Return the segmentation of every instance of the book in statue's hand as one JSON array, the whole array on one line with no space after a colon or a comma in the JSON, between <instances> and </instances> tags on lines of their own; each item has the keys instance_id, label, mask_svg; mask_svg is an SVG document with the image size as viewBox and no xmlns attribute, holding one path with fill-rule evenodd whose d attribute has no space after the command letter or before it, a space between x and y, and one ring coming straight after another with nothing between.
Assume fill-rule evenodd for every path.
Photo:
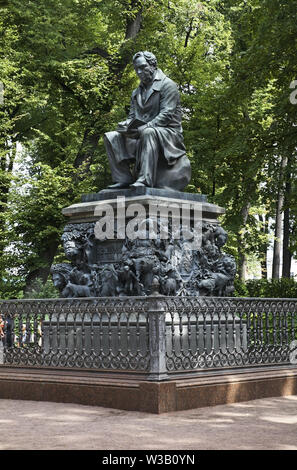
<instances>
[{"instance_id":1,"label":"book in statue's hand","mask_svg":"<svg viewBox=\"0 0 297 470\"><path fill-rule=\"evenodd\" d=\"M128 120L123 122L119 122L116 130L119 132L131 132L135 131L140 127L143 125L147 124L146 122L141 120L137 118L135 118L130 121Z\"/></svg>"}]
</instances>

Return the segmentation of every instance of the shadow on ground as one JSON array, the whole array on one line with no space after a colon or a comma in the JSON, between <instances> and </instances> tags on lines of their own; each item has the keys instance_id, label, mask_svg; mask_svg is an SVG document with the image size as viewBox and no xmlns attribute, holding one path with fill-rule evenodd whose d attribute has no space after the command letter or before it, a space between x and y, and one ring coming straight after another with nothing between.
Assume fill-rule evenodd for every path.
<instances>
[{"instance_id":1,"label":"shadow on ground","mask_svg":"<svg viewBox=\"0 0 297 470\"><path fill-rule=\"evenodd\" d=\"M297 450L297 396L278 397L239 403L157 415L70 404L26 401L0 400L0 417L1 440L0 449L5 450L27 449L40 450L68 449L73 450L134 450L138 449L163 450L201 450L237 449L241 450L260 449Z\"/></svg>"}]
</instances>

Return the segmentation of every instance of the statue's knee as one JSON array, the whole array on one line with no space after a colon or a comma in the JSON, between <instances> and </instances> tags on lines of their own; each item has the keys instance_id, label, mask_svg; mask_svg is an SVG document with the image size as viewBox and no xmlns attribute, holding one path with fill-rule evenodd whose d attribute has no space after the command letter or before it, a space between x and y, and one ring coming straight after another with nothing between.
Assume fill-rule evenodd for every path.
<instances>
[{"instance_id":1,"label":"statue's knee","mask_svg":"<svg viewBox=\"0 0 297 470\"><path fill-rule=\"evenodd\" d=\"M103 137L105 141L106 140L111 141L118 136L119 133L116 131L110 131L105 133L104 133Z\"/></svg>"},{"instance_id":2,"label":"statue's knee","mask_svg":"<svg viewBox=\"0 0 297 470\"><path fill-rule=\"evenodd\" d=\"M141 132L140 130L140 137L144 138L151 137L156 135L154 128L150 127L146 127L148 128L144 128Z\"/></svg>"}]
</instances>

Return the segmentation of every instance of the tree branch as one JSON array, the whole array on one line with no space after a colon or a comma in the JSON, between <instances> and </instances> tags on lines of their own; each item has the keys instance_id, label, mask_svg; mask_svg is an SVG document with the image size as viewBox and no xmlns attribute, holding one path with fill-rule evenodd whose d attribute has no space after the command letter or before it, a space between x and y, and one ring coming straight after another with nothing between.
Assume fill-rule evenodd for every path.
<instances>
[{"instance_id":1,"label":"tree branch","mask_svg":"<svg viewBox=\"0 0 297 470\"><path fill-rule=\"evenodd\" d=\"M190 23L188 30L186 34L186 36L184 46L186 48L188 44L188 40L189 41L192 30L193 23L194 19L194 17L192 17Z\"/></svg>"},{"instance_id":2,"label":"tree branch","mask_svg":"<svg viewBox=\"0 0 297 470\"><path fill-rule=\"evenodd\" d=\"M100 47L99 46L95 46L95 47L86 51L81 54L84 55L98 55L107 60L110 60L111 58L110 54L106 51Z\"/></svg>"},{"instance_id":3,"label":"tree branch","mask_svg":"<svg viewBox=\"0 0 297 470\"><path fill-rule=\"evenodd\" d=\"M125 40L134 39L137 35L139 32L141 28L142 18L142 8L140 8L136 15L133 19L128 18L127 20L126 27Z\"/></svg>"},{"instance_id":4,"label":"tree branch","mask_svg":"<svg viewBox=\"0 0 297 470\"><path fill-rule=\"evenodd\" d=\"M58 83L65 92L69 93L78 101L82 108L86 109L86 105L85 104L75 92L75 91L62 81L60 77L54 76L54 80Z\"/></svg>"}]
</instances>

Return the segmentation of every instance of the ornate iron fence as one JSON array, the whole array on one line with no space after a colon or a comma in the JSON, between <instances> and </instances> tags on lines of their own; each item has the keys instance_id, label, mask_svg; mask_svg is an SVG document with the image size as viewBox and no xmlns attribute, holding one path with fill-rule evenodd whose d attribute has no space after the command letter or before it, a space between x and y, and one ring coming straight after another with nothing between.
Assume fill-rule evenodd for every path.
<instances>
[{"instance_id":1,"label":"ornate iron fence","mask_svg":"<svg viewBox=\"0 0 297 470\"><path fill-rule=\"evenodd\" d=\"M166 299L167 309L170 313L170 325L168 325L167 343L166 362L168 371L177 371L219 368L228 368L259 365L289 363L292 343L297 337L297 304L296 299L222 298L209 298L205 297L196 299L191 298L175 299Z\"/></svg>"},{"instance_id":2,"label":"ornate iron fence","mask_svg":"<svg viewBox=\"0 0 297 470\"><path fill-rule=\"evenodd\" d=\"M98 370L131 371L147 375L151 380L161 380L180 373L191 373L206 369L221 369L290 363L291 344L297 340L297 299L272 299L185 297L161 297L148 297L24 300L0 301L0 310L4 323L4 347L2 353L2 364L12 366L94 369Z\"/></svg>"}]
</instances>

